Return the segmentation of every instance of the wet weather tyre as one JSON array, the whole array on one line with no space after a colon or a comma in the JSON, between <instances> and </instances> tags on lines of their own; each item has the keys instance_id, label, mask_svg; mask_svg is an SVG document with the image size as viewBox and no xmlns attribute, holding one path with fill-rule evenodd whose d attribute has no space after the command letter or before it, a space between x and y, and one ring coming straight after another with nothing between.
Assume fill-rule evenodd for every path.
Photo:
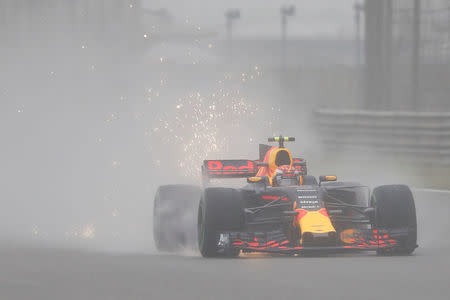
<instances>
[{"instance_id":1,"label":"wet weather tyre","mask_svg":"<svg viewBox=\"0 0 450 300\"><path fill-rule=\"evenodd\" d=\"M412 193L408 186L402 185L386 185L375 188L372 194L372 204L375 208L375 226L380 229L388 230L393 238L398 239L399 245L392 249L380 249L376 252L380 255L390 255L394 254L403 255L410 255L417 247L417 225L416 212L414 200Z\"/></svg>"},{"instance_id":2,"label":"wet weather tyre","mask_svg":"<svg viewBox=\"0 0 450 300\"><path fill-rule=\"evenodd\" d=\"M239 255L239 249L235 249L230 245L224 249L219 249L218 244L219 234L222 232L239 231L242 229L244 221L243 204L242 194L237 190L229 188L206 188L201 198L198 210L198 243L199 249L203 257L233 257Z\"/></svg>"},{"instance_id":3,"label":"wet weather tyre","mask_svg":"<svg viewBox=\"0 0 450 300\"><path fill-rule=\"evenodd\" d=\"M201 190L198 186L182 185L167 185L165 186L160 186L157 191L154 199L153 218L153 235L155 246L158 251L173 252L180 251L187 248L192 249L196 248L197 235L196 224L196 217L199 200L201 196Z\"/></svg>"}]
</instances>

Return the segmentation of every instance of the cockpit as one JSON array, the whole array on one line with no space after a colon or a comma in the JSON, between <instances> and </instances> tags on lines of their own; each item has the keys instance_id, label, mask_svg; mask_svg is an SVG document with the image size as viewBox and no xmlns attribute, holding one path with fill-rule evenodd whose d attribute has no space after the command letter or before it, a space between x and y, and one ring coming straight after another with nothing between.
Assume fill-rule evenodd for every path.
<instances>
[{"instance_id":1,"label":"cockpit","mask_svg":"<svg viewBox=\"0 0 450 300\"><path fill-rule=\"evenodd\" d=\"M272 180L274 186L298 186L300 183L300 176L298 170L288 165L282 165L277 168L275 172L274 176Z\"/></svg>"}]
</instances>

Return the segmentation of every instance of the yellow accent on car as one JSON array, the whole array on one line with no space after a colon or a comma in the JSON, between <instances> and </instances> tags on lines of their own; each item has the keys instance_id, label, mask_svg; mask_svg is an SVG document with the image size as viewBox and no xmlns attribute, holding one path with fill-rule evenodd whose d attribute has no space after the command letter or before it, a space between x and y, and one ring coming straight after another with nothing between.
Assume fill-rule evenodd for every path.
<instances>
[{"instance_id":1,"label":"yellow accent on car","mask_svg":"<svg viewBox=\"0 0 450 300\"><path fill-rule=\"evenodd\" d=\"M260 182L262 179L262 177L249 177L248 180L250 182Z\"/></svg>"},{"instance_id":2,"label":"yellow accent on car","mask_svg":"<svg viewBox=\"0 0 450 300\"><path fill-rule=\"evenodd\" d=\"M278 167L276 163L277 156L278 156L280 152L284 152L288 154L289 161L285 161L287 162L283 164L285 165L289 165L291 167L293 163L292 156L289 150L284 148L278 148L271 151L269 159L269 169L271 173L275 171L277 168Z\"/></svg>"},{"instance_id":3,"label":"yellow accent on car","mask_svg":"<svg viewBox=\"0 0 450 300\"><path fill-rule=\"evenodd\" d=\"M318 234L324 234L332 232L336 233L336 230L333 225L329 217L323 214L318 211L309 211L300 219L299 224L303 236L305 233Z\"/></svg>"}]
</instances>

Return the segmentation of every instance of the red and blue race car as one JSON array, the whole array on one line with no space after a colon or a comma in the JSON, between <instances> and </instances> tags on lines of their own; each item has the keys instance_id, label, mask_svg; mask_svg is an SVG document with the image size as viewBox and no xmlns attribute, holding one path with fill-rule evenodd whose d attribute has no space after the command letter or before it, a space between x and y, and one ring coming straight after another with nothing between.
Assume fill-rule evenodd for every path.
<instances>
[{"instance_id":1,"label":"red and blue race car","mask_svg":"<svg viewBox=\"0 0 450 300\"><path fill-rule=\"evenodd\" d=\"M280 136L269 138L269 142L276 142L279 146L260 145L259 160L205 160L202 167L203 186L171 185L159 187L154 200L154 239L157 249L164 251L173 251L188 247L198 247L203 257L215 257L219 256L234 257L241 253L260 252L291 254L323 252L360 251L374 250L379 254L410 254L417 248L417 224L414 200L410 189L404 185L390 185L380 186L371 191L368 187L358 183L337 181L337 176L321 176L317 178L308 174L305 159L295 158L284 144L296 140L293 138ZM210 180L223 178L247 178L247 185L237 188L211 186Z\"/></svg>"}]
</instances>

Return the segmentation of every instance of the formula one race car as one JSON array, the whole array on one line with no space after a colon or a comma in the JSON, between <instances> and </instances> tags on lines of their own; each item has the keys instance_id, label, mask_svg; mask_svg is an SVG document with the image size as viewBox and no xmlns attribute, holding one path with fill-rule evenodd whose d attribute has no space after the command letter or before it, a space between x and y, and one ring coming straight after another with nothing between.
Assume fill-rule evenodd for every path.
<instances>
[{"instance_id":1,"label":"formula one race car","mask_svg":"<svg viewBox=\"0 0 450 300\"><path fill-rule=\"evenodd\" d=\"M260 144L260 160L206 160L202 167L203 187L180 185L160 186L157 192L154 204L154 238L157 249L164 251L173 251L197 245L203 257L215 257L220 256L233 257L245 252L263 252L293 254L304 253L376 250L380 255L399 254L411 254L417 246L417 226L414 200L410 189L403 185L393 185L379 186L371 192L369 188L358 183L338 182L336 176L320 176L318 182L314 176L308 175L305 159L293 158L291 152L283 144L296 139L280 136L269 138L269 142L278 142L278 148ZM248 185L240 188L211 187L209 181L213 178L247 178Z\"/></svg>"}]
</instances>

